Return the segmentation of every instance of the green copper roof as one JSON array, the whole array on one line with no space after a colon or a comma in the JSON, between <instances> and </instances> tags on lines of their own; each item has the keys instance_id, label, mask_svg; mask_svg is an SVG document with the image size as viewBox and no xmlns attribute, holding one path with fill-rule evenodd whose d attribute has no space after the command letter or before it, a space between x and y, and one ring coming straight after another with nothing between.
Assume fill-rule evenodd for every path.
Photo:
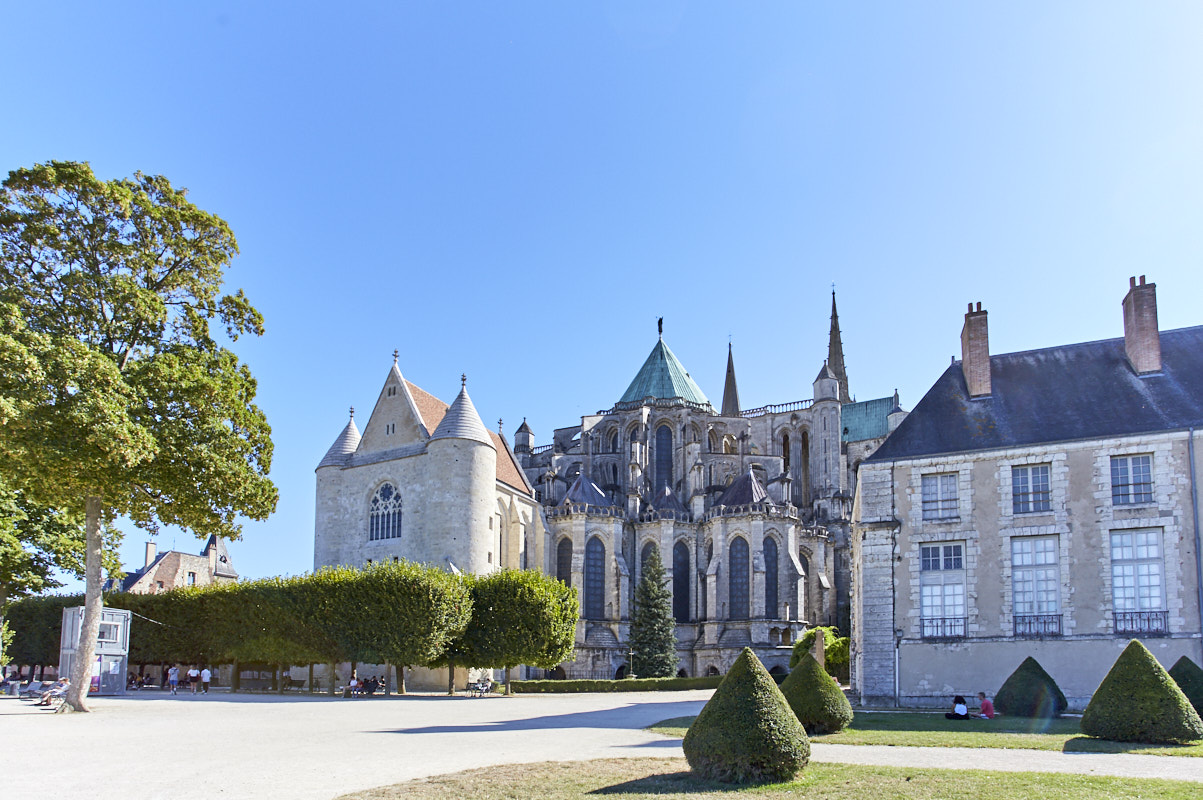
<instances>
[{"instance_id":1,"label":"green copper roof","mask_svg":"<svg viewBox=\"0 0 1203 800\"><path fill-rule=\"evenodd\" d=\"M661 338L655 346L620 400L618 404L637 403L649 397L659 400L681 400L699 405L710 406L710 402L677 358Z\"/></svg>"},{"instance_id":2,"label":"green copper roof","mask_svg":"<svg viewBox=\"0 0 1203 800\"><path fill-rule=\"evenodd\" d=\"M886 436L888 432L888 416L894 405L894 397L887 397L865 401L848 403L841 406L841 420L843 427L842 441L847 442L862 441Z\"/></svg>"}]
</instances>

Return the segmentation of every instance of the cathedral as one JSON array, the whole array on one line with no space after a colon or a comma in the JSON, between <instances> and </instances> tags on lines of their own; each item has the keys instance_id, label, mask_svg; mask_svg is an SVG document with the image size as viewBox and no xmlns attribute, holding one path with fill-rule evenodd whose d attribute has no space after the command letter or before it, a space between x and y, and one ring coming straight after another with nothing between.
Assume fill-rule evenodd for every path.
<instances>
[{"instance_id":1,"label":"cathedral","mask_svg":"<svg viewBox=\"0 0 1203 800\"><path fill-rule=\"evenodd\" d=\"M770 670L785 671L792 642L810 625L838 625L847 632L850 565L849 521L857 467L905 417L896 396L857 402L850 397L834 294L828 354L813 383L813 398L745 410L740 405L733 353L729 345L721 406L716 408L660 335L624 393L606 409L553 432L551 444L539 445L525 419L512 443L483 425L462 382L458 397L449 405L404 379L395 360L362 434L352 417L317 467L315 567L403 558L476 574L502 568L539 569L577 587L582 604L575 657L552 672L558 678L611 678L639 672L627 645L632 597L649 554L658 548L672 592L681 675L723 674L745 645L752 647Z\"/></svg>"}]
</instances>

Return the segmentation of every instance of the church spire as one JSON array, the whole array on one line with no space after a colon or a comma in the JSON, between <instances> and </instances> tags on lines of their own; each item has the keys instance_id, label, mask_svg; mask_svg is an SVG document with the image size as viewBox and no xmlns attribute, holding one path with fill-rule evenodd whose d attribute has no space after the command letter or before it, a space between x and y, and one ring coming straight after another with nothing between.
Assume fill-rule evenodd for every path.
<instances>
[{"instance_id":1,"label":"church spire","mask_svg":"<svg viewBox=\"0 0 1203 800\"><path fill-rule=\"evenodd\" d=\"M740 416L740 409L731 343L729 349L724 390L721 411L722 416L736 417Z\"/></svg>"},{"instance_id":2,"label":"church spire","mask_svg":"<svg viewBox=\"0 0 1203 800\"><path fill-rule=\"evenodd\" d=\"M839 399L841 403L847 403L851 401L848 388L848 381L845 366L836 303L835 292L833 287L832 295L831 328L830 326L828 364L839 384Z\"/></svg>"}]
</instances>

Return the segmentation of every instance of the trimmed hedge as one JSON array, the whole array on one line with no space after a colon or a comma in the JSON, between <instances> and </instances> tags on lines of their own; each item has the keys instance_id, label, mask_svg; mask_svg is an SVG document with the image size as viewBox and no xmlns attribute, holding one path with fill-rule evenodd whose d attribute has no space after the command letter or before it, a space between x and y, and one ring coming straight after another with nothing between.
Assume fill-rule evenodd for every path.
<instances>
[{"instance_id":1,"label":"trimmed hedge","mask_svg":"<svg viewBox=\"0 0 1203 800\"><path fill-rule=\"evenodd\" d=\"M514 693L604 693L623 692L676 691L717 688L723 680L723 676L707 676L692 678L643 678L612 680L527 680L510 682L510 691Z\"/></svg>"},{"instance_id":2,"label":"trimmed hedge","mask_svg":"<svg viewBox=\"0 0 1203 800\"><path fill-rule=\"evenodd\" d=\"M795 668L781 685L781 690L793 711L810 736L836 732L845 728L853 720L853 711L847 697L832 677L820 667L818 663L809 653L805 653Z\"/></svg>"},{"instance_id":3,"label":"trimmed hedge","mask_svg":"<svg viewBox=\"0 0 1203 800\"><path fill-rule=\"evenodd\" d=\"M999 713L1010 716L1041 718L1060 717L1068 707L1067 700L1055 682L1033 657L1028 656L1007 679L996 695L995 706Z\"/></svg>"},{"instance_id":4,"label":"trimmed hedge","mask_svg":"<svg viewBox=\"0 0 1203 800\"><path fill-rule=\"evenodd\" d=\"M849 677L850 645L849 637L839 635L839 628L832 626L816 626L805 631L792 648L789 669L794 669L801 660L803 655L808 655L813 648L819 631L823 633L825 650L824 659L824 669L831 675L842 681L847 681Z\"/></svg>"},{"instance_id":5,"label":"trimmed hedge","mask_svg":"<svg viewBox=\"0 0 1203 800\"><path fill-rule=\"evenodd\" d=\"M792 780L807 764L811 753L807 734L779 689L750 648L745 648L685 735L682 746L691 770L702 777L729 783L774 782Z\"/></svg>"},{"instance_id":6,"label":"trimmed hedge","mask_svg":"<svg viewBox=\"0 0 1203 800\"><path fill-rule=\"evenodd\" d=\"M1118 658L1094 694L1082 717L1081 732L1089 736L1115 741L1153 743L1184 743L1203 739L1203 723L1183 692L1151 653L1138 640L1132 640Z\"/></svg>"},{"instance_id":7,"label":"trimmed hedge","mask_svg":"<svg viewBox=\"0 0 1203 800\"><path fill-rule=\"evenodd\" d=\"M1203 669L1186 656L1181 656L1168 673L1175 681L1195 710L1203 718Z\"/></svg>"}]
</instances>

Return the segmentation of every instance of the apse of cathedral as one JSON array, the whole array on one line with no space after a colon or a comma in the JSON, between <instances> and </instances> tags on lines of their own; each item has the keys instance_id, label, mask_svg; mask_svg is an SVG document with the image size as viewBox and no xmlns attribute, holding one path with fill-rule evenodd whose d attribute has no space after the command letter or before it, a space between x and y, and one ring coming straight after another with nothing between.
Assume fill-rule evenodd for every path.
<instances>
[{"instance_id":1,"label":"apse of cathedral","mask_svg":"<svg viewBox=\"0 0 1203 800\"><path fill-rule=\"evenodd\" d=\"M314 565L359 563L401 557L474 573L505 567L540 569L576 587L582 602L575 659L554 671L557 676L610 679L630 671L627 637L634 591L649 553L658 548L672 590L682 675L723 674L745 646L752 647L769 669L785 670L793 641L810 625L837 625L847 631L849 583L849 520L857 467L905 416L895 396L857 402L850 397L834 293L828 353L813 383L813 397L750 409L740 407L733 348L728 348L722 403L716 408L671 350L662 333L624 393L607 409L553 432L551 444L538 445L525 420L515 433L512 450L503 435L486 430L468 396L466 383L450 406L404 379L395 363L361 436L352 417L319 466Z\"/></svg>"}]
</instances>

